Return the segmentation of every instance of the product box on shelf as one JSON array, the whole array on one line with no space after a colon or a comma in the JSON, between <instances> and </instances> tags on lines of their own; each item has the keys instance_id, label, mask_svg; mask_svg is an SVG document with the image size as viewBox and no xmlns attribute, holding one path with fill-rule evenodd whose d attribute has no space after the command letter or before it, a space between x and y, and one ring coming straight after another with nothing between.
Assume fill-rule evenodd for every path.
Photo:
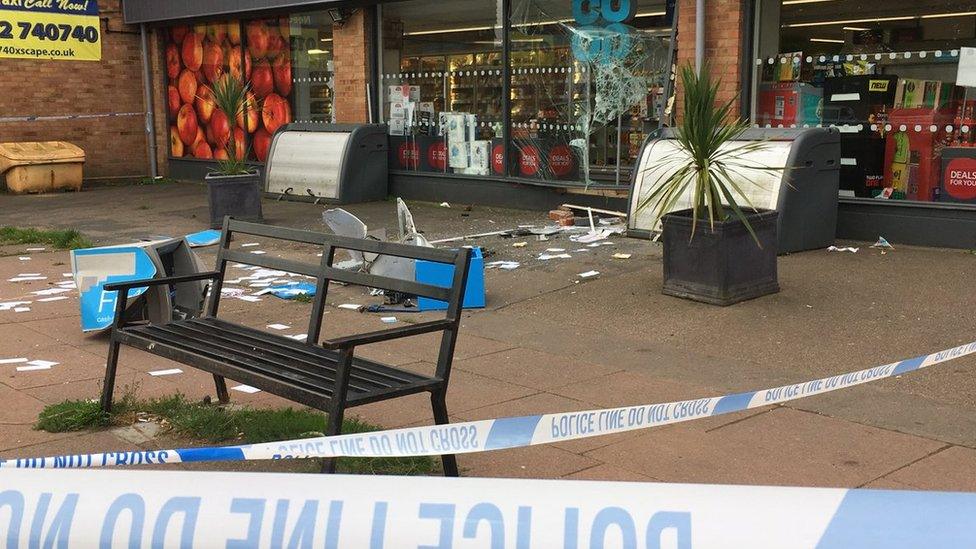
<instances>
[{"instance_id":1,"label":"product box on shelf","mask_svg":"<svg viewBox=\"0 0 976 549\"><path fill-rule=\"evenodd\" d=\"M976 204L976 147L951 147L942 150L942 171L940 183L939 201L943 202Z\"/></svg>"},{"instance_id":2,"label":"product box on shelf","mask_svg":"<svg viewBox=\"0 0 976 549\"><path fill-rule=\"evenodd\" d=\"M470 144L466 142L462 142L454 141L449 138L448 143L448 165L452 168L468 168L470 165Z\"/></svg>"},{"instance_id":3,"label":"product box on shelf","mask_svg":"<svg viewBox=\"0 0 976 549\"><path fill-rule=\"evenodd\" d=\"M388 87L388 101L391 102L406 101L419 102L421 97L420 87L415 85L392 85Z\"/></svg>"},{"instance_id":4,"label":"product box on shelf","mask_svg":"<svg viewBox=\"0 0 976 549\"><path fill-rule=\"evenodd\" d=\"M812 124L819 124L823 103L823 93L821 89L803 82L778 82L776 83L764 83L760 86L758 102L758 122L763 125L769 124L775 126L782 125L786 127L793 125Z\"/></svg>"},{"instance_id":5,"label":"product box on shelf","mask_svg":"<svg viewBox=\"0 0 976 549\"><path fill-rule=\"evenodd\" d=\"M884 160L885 140L876 134L841 134L840 189L853 192L855 197L875 197L884 189Z\"/></svg>"},{"instance_id":6,"label":"product box on shelf","mask_svg":"<svg viewBox=\"0 0 976 549\"><path fill-rule=\"evenodd\" d=\"M446 113L446 134L449 144L459 144L468 141L467 136L467 116L463 113Z\"/></svg>"},{"instance_id":7,"label":"product box on shelf","mask_svg":"<svg viewBox=\"0 0 976 549\"><path fill-rule=\"evenodd\" d=\"M875 121L876 115L880 112L889 110L894 106L898 77L893 75L863 75L859 76L847 76L828 78L824 81L823 98L824 105L822 118L824 124L849 125L863 125L862 132L870 132L869 125Z\"/></svg>"},{"instance_id":8,"label":"product box on shelf","mask_svg":"<svg viewBox=\"0 0 976 549\"><path fill-rule=\"evenodd\" d=\"M490 168L490 141L484 140L475 140L470 143L470 157L469 168L482 171L481 175L488 175Z\"/></svg>"},{"instance_id":9,"label":"product box on shelf","mask_svg":"<svg viewBox=\"0 0 976 549\"><path fill-rule=\"evenodd\" d=\"M937 201L941 168L941 151L946 145L950 137L946 129L953 119L952 108L940 110L929 108L896 108L889 112L888 123L893 129L886 137L885 160L885 186L890 187L897 193L903 193L907 199L915 201Z\"/></svg>"}]
</instances>

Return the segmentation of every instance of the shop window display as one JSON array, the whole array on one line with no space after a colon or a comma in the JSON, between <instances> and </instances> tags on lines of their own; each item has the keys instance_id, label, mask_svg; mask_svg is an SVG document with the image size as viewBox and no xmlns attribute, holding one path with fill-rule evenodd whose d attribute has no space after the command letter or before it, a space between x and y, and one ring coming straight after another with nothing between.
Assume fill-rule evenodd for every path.
<instances>
[{"instance_id":1,"label":"shop window display","mask_svg":"<svg viewBox=\"0 0 976 549\"><path fill-rule=\"evenodd\" d=\"M669 53L666 3L623 0L613 3L553 0L514 0L511 21L511 61L512 83L511 105L513 156L512 175L525 178L628 184L631 167L647 134L657 128Z\"/></svg>"},{"instance_id":2,"label":"shop window display","mask_svg":"<svg viewBox=\"0 0 976 549\"><path fill-rule=\"evenodd\" d=\"M383 66L380 76L381 97L384 119L390 127L391 169L471 175L504 175L502 132L503 93L501 10L500 1L466 0L447 3L416 0L382 5L382 44Z\"/></svg>"},{"instance_id":3,"label":"shop window display","mask_svg":"<svg viewBox=\"0 0 976 549\"><path fill-rule=\"evenodd\" d=\"M976 13L971 2L952 0L894 0L883 3L831 0L814 3L767 1L762 2L757 18L760 41L756 65L755 122L761 126L778 127L836 126L842 131L841 197L927 202L976 203L976 178L968 179L966 165L976 164L974 133L976 97L972 90L956 85L961 48L976 46Z\"/></svg>"}]
</instances>

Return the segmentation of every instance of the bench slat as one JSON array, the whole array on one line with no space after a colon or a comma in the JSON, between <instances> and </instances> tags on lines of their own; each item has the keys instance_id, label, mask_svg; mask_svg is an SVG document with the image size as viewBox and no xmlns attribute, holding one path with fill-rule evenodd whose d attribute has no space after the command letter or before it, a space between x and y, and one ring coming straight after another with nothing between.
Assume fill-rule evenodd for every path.
<instances>
[{"instance_id":1,"label":"bench slat","mask_svg":"<svg viewBox=\"0 0 976 549\"><path fill-rule=\"evenodd\" d=\"M257 255L246 252L234 250L226 250L222 252L222 259L225 261L230 261L298 274L314 277L318 277L321 267L318 265L308 264L286 259L269 257L266 255Z\"/></svg>"},{"instance_id":2,"label":"bench slat","mask_svg":"<svg viewBox=\"0 0 976 549\"><path fill-rule=\"evenodd\" d=\"M267 225L235 220L229 220L228 229L231 233L240 233L249 235L309 244L323 245L331 235L323 233L277 226Z\"/></svg>"},{"instance_id":3,"label":"bench slat","mask_svg":"<svg viewBox=\"0 0 976 549\"><path fill-rule=\"evenodd\" d=\"M315 369L328 368L330 374L334 374L334 368L324 365L323 361L335 363L337 355L330 353L310 353L288 345L292 340L278 342L274 339L285 339L275 335L253 330L263 336L245 332L251 330L244 327L222 322L218 329L195 320L178 324L178 329L190 331L237 344L254 346L255 352L262 352L273 356L286 358ZM373 385L377 388L386 388L416 380L399 372L395 375L373 368L367 363L352 369L350 381Z\"/></svg>"},{"instance_id":4,"label":"bench slat","mask_svg":"<svg viewBox=\"0 0 976 549\"><path fill-rule=\"evenodd\" d=\"M408 294L432 298L442 301L451 301L451 289L432 285L422 284L417 282L376 275L338 269L334 267L323 268L323 274L327 279L369 287L395 291Z\"/></svg>"}]
</instances>

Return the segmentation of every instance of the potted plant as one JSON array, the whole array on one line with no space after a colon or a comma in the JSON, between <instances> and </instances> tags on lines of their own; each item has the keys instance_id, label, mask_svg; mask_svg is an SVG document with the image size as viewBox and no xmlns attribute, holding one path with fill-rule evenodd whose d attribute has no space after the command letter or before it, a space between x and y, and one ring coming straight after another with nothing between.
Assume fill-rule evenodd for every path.
<instances>
[{"instance_id":1,"label":"potted plant","mask_svg":"<svg viewBox=\"0 0 976 549\"><path fill-rule=\"evenodd\" d=\"M261 190L261 180L259 171L246 163L247 153L244 144L244 135L243 128L238 128L238 120L246 120L246 98L249 85L227 74L213 82L211 94L216 108L224 114L229 128L225 142L222 146L218 144L223 153L219 155L217 170L207 174L205 180L208 187L208 204L212 228L221 228L225 216L248 221L262 221Z\"/></svg>"},{"instance_id":2,"label":"potted plant","mask_svg":"<svg viewBox=\"0 0 976 549\"><path fill-rule=\"evenodd\" d=\"M749 176L762 171L783 170L779 168L758 165L748 160L748 154L765 147L762 141L736 142L749 125L732 114L737 97L723 103L717 101L719 82L711 80L707 66L699 72L686 65L681 72L684 115L675 128L672 143L676 150L665 159L646 170L657 170L659 175L650 192L638 201L638 208L652 208L654 219L662 223L664 277L663 294L725 306L779 291L777 272L777 211L755 209L744 190L749 186L760 185ZM673 211L682 205L691 207L678 211Z\"/></svg>"}]
</instances>

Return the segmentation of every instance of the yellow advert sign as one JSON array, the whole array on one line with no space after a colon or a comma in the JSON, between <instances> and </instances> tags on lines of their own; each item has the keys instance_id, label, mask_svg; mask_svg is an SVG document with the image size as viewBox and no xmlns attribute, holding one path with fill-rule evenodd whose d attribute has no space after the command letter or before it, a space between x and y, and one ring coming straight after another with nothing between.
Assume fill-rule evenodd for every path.
<instances>
[{"instance_id":1,"label":"yellow advert sign","mask_svg":"<svg viewBox=\"0 0 976 549\"><path fill-rule=\"evenodd\" d=\"M97 0L0 0L0 58L94 61L101 61L101 35Z\"/></svg>"}]
</instances>

